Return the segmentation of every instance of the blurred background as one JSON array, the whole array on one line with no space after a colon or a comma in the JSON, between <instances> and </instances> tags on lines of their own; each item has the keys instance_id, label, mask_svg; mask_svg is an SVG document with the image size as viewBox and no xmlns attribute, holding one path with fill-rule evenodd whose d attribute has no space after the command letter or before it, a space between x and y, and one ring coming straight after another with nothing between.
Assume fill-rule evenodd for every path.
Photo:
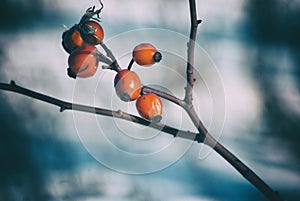
<instances>
[{"instance_id":1,"label":"blurred background","mask_svg":"<svg viewBox=\"0 0 300 201\"><path fill-rule=\"evenodd\" d=\"M60 113L56 107L16 94L0 91L0 138L0 201L55 200L98 201L121 200L151 201L184 200L190 201L249 200L266 200L261 194L218 155L209 151L201 155L202 145L172 138L157 131L114 119L68 111ZM298 144L300 140L300 2L295 0L224 0L199 1L197 2L198 16L204 22L199 26L196 53L196 69L195 104L205 124L216 138L243 161L286 200L295 201L300 199L300 150ZM88 7L99 6L99 1L51 0L1 0L0 5L0 82L7 83L14 79L21 86L65 100L107 108L124 110L136 114L134 104L124 104L115 97L112 83L114 72L105 72L99 68L94 78L70 80L66 73L68 55L61 46L61 36L65 25L70 27L77 22ZM132 48L139 42L152 42L163 52L164 58L161 64L145 69L134 67L145 83L182 97L183 91L187 36L189 32L189 12L188 1L171 0L165 1L103 0L104 8L101 14L101 24L105 31L105 41L116 55L123 67L129 62ZM194 130L186 115L173 105L164 102L166 111L162 122L187 130Z\"/></svg>"}]
</instances>

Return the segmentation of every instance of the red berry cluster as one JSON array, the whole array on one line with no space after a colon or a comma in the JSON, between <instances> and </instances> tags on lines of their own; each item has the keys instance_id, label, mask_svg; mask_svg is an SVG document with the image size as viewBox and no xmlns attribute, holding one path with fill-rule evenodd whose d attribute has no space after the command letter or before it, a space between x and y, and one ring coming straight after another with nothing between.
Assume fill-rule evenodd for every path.
<instances>
[{"instance_id":1,"label":"red berry cluster","mask_svg":"<svg viewBox=\"0 0 300 201\"><path fill-rule=\"evenodd\" d=\"M79 77L82 78L92 77L96 72L98 67L99 61L102 61L105 56L100 53L96 47L96 45L103 44L104 32L102 26L96 21L100 21L99 18L93 18L93 15L98 15L101 10L102 9L94 11L94 7L88 9L86 13L82 17L78 25L76 24L62 34L62 45L66 52L70 54L68 60L68 75L73 78ZM154 94L142 94L142 84L139 77L131 68L134 62L141 66L150 66L161 60L161 53L152 45L148 43L141 43L134 48L132 54L132 59L127 69L121 70L113 69L117 71L114 81L114 86L117 96L123 101L127 102L136 100L136 107L139 114L144 118L157 123L162 119L162 102L158 96ZM110 65L114 65L113 61Z\"/></svg>"},{"instance_id":2,"label":"red berry cluster","mask_svg":"<svg viewBox=\"0 0 300 201\"><path fill-rule=\"evenodd\" d=\"M162 102L159 97L154 94L144 94L140 96L142 89L142 85L139 77L134 71L130 70L132 63L130 63L127 69L119 71L115 77L114 81L114 85L116 93L120 99L126 102L131 101L137 100L136 103L136 107L140 115L146 119L150 120L154 122L159 122L162 117ZM133 61L142 66L149 66L161 60L161 53L157 51L157 49L152 45L148 43L141 43L135 47L132 53L132 61Z\"/></svg>"},{"instance_id":3,"label":"red berry cluster","mask_svg":"<svg viewBox=\"0 0 300 201\"><path fill-rule=\"evenodd\" d=\"M97 57L97 50L95 46L101 43L104 37L104 32L102 26L95 20L91 20L91 14L87 18L87 13L96 14L97 11L92 10L88 10L86 14L82 18L78 25L77 23L69 29L64 32L62 36L62 46L64 47L65 51L69 53L69 57L68 62L69 66L68 71L68 75L73 78L80 77L88 77L93 76L96 72L98 65L99 61Z\"/></svg>"}]
</instances>

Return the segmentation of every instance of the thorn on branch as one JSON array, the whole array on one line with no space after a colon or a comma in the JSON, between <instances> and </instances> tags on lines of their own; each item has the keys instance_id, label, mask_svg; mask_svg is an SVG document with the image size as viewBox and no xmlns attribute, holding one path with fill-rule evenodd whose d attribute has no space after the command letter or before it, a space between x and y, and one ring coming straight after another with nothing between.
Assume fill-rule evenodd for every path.
<instances>
[{"instance_id":1,"label":"thorn on branch","mask_svg":"<svg viewBox=\"0 0 300 201\"><path fill-rule=\"evenodd\" d=\"M67 108L65 107L67 106L63 105L61 106L59 111L62 112Z\"/></svg>"},{"instance_id":2,"label":"thorn on branch","mask_svg":"<svg viewBox=\"0 0 300 201\"><path fill-rule=\"evenodd\" d=\"M16 84L14 80L11 80L10 84L14 86L16 86Z\"/></svg>"},{"instance_id":3,"label":"thorn on branch","mask_svg":"<svg viewBox=\"0 0 300 201\"><path fill-rule=\"evenodd\" d=\"M197 24L199 24L203 21L200 19L198 21L197 19Z\"/></svg>"}]
</instances>

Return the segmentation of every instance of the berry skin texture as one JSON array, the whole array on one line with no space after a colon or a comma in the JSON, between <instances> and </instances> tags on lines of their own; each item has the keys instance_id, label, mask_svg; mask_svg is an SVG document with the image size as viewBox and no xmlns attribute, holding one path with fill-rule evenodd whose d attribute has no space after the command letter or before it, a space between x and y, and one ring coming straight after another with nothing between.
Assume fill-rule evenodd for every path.
<instances>
[{"instance_id":1,"label":"berry skin texture","mask_svg":"<svg viewBox=\"0 0 300 201\"><path fill-rule=\"evenodd\" d=\"M98 66L97 54L97 50L94 46L88 45L84 45L80 47L79 47L72 52L69 56L68 61L69 68L68 69L68 75L73 78L79 77L84 78L90 77L94 75L96 73Z\"/></svg>"},{"instance_id":2,"label":"berry skin texture","mask_svg":"<svg viewBox=\"0 0 300 201\"><path fill-rule=\"evenodd\" d=\"M136 102L136 107L138 112L142 117L155 123L157 123L161 121L162 117L162 102L160 98L157 95L150 93L149 94L145 94L139 97Z\"/></svg>"},{"instance_id":3,"label":"berry skin texture","mask_svg":"<svg viewBox=\"0 0 300 201\"><path fill-rule=\"evenodd\" d=\"M160 61L162 57L161 53L157 51L157 50L152 44L146 43L141 43L134 48L132 55L133 58L136 63L142 66L149 66L154 64L155 63Z\"/></svg>"},{"instance_id":4,"label":"berry skin texture","mask_svg":"<svg viewBox=\"0 0 300 201\"><path fill-rule=\"evenodd\" d=\"M94 21L88 21L83 24L82 24L80 28L80 32L81 36L86 43L93 45L97 45L101 43L104 37L104 32L102 26L98 23Z\"/></svg>"},{"instance_id":5,"label":"berry skin texture","mask_svg":"<svg viewBox=\"0 0 300 201\"><path fill-rule=\"evenodd\" d=\"M121 71L115 76L114 83L115 90L117 95L122 101L127 102L135 100L138 98L141 92L141 82L138 76L135 72L126 69Z\"/></svg>"},{"instance_id":6,"label":"berry skin texture","mask_svg":"<svg viewBox=\"0 0 300 201\"><path fill-rule=\"evenodd\" d=\"M83 45L84 43L83 39L82 38L78 29L77 30L77 25L74 25L74 26L64 32L63 31L62 40L62 45L66 52L70 53L77 48Z\"/></svg>"}]
</instances>

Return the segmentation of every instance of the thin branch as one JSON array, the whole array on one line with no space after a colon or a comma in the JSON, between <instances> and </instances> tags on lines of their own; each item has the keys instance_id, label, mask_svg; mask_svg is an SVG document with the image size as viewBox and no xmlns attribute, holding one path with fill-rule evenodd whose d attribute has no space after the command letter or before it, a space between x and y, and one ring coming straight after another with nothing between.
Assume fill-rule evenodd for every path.
<instances>
[{"instance_id":1,"label":"thin branch","mask_svg":"<svg viewBox=\"0 0 300 201\"><path fill-rule=\"evenodd\" d=\"M200 119L194 108L192 103L193 97L192 92L195 80L193 70L194 72L194 50L195 46L196 36L198 25L202 21L197 19L196 6L195 0L189 0L190 10L190 18L191 22L190 37L188 44L187 58L188 58L187 64L187 68L186 72L187 80L186 92L184 100L186 103L186 105L182 105L185 110L188 114L194 124L199 132L201 138L205 138L204 143L212 148L219 154L228 162L243 176L251 183L271 201L284 201L281 197L257 175L241 161L221 144L217 140L212 137Z\"/></svg>"},{"instance_id":2,"label":"thin branch","mask_svg":"<svg viewBox=\"0 0 300 201\"><path fill-rule=\"evenodd\" d=\"M127 69L130 70L131 70L132 66L134 63L134 59L132 58L129 63Z\"/></svg>"},{"instance_id":3,"label":"thin branch","mask_svg":"<svg viewBox=\"0 0 300 201\"><path fill-rule=\"evenodd\" d=\"M197 19L196 5L195 0L189 0L190 10L190 15L191 25L190 32L189 41L187 45L188 46L187 51L187 66L186 71L187 83L185 88L186 94L185 92L185 97L184 99L187 104L192 104L192 99L193 101L192 94L193 88L195 80L194 77L194 53L196 37L198 24L202 21Z\"/></svg>"},{"instance_id":4,"label":"thin branch","mask_svg":"<svg viewBox=\"0 0 300 201\"><path fill-rule=\"evenodd\" d=\"M141 94L147 93L151 93L156 94L156 95L169 101L174 103L179 106L183 107L185 107L183 106L187 104L182 100L166 92L161 91L150 87L148 86L143 86L142 89Z\"/></svg>"},{"instance_id":5,"label":"thin branch","mask_svg":"<svg viewBox=\"0 0 300 201\"><path fill-rule=\"evenodd\" d=\"M207 135L206 139L205 140L205 144L206 144L212 147L213 145L213 149L218 153L228 162L239 172L252 184L262 193L266 196L265 197L271 201L284 201L280 196L278 192L276 192L267 184L256 174L241 161L228 150L221 144L214 139L211 135Z\"/></svg>"},{"instance_id":6,"label":"thin branch","mask_svg":"<svg viewBox=\"0 0 300 201\"><path fill-rule=\"evenodd\" d=\"M211 147L218 153L227 161L250 182L267 197L270 201L283 201L278 194L274 191L259 177L249 168L241 161L229 151L222 145L218 142L206 131L205 135L199 134L193 132L180 130L160 123L159 124L155 124L134 115L129 114L120 110L116 111L105 109L88 106L84 105L71 103L36 92L16 85L12 80L10 84L0 83L0 90L10 91L24 95L59 107L61 112L67 110L71 110L78 111L100 115L117 118L129 121L134 122L141 125L148 126L155 129L160 130L175 137L178 137L194 141L201 143L203 142L207 145ZM192 108L186 108L186 110L192 119L197 119L198 116L193 111L195 110Z\"/></svg>"},{"instance_id":7,"label":"thin branch","mask_svg":"<svg viewBox=\"0 0 300 201\"><path fill-rule=\"evenodd\" d=\"M246 165L214 138L211 135L207 130L199 118L193 107L188 107L190 108L185 108L186 111L190 117L194 124L198 129L200 137L200 138L204 138L204 144L205 144L212 148L219 154L229 163L245 178L252 184L261 192L271 201L283 201L283 200L278 193L277 193L256 174Z\"/></svg>"},{"instance_id":8,"label":"thin branch","mask_svg":"<svg viewBox=\"0 0 300 201\"><path fill-rule=\"evenodd\" d=\"M107 57L109 57L112 61L114 63L110 64L111 68L110 69L115 71L118 72L122 70L122 69L119 65L117 61L117 60L112 52L106 45L104 42L101 42L100 44L102 48L103 48L107 55Z\"/></svg>"},{"instance_id":9,"label":"thin branch","mask_svg":"<svg viewBox=\"0 0 300 201\"><path fill-rule=\"evenodd\" d=\"M129 121L134 122L141 125L148 126L155 129L160 130L175 137L180 137L186 139L195 141L199 143L205 142L205 144L211 147L218 153L249 181L259 190L271 201L283 201L277 193L275 192L260 178L249 168L243 163L235 156L223 146L218 142L206 131L205 135L199 134L193 132L180 130L160 123L159 124L155 124L148 121L139 117L126 113L120 110L116 111L77 104L75 104L68 102L39 93L16 85L12 80L10 84L0 83L0 89L2 90L9 91L21 94L59 107L61 112L68 110L72 110L90 113L100 115L111 117L115 117L121 119ZM191 117L192 115L192 119L197 119L198 116L193 112L193 108L186 108L186 110Z\"/></svg>"},{"instance_id":10,"label":"thin branch","mask_svg":"<svg viewBox=\"0 0 300 201\"><path fill-rule=\"evenodd\" d=\"M111 117L113 117L129 121L142 125L150 127L164 132L173 136L195 141L199 143L202 143L204 139L196 133L182 130L178 129L159 123L156 124L146 120L134 115L124 112L120 110L116 111L100 108L94 107L78 104L68 102L36 92L19 86L12 80L10 84L0 83L0 89L2 90L9 91L17 93L51 104L59 107L61 112L67 110L71 110L84 112Z\"/></svg>"}]
</instances>

